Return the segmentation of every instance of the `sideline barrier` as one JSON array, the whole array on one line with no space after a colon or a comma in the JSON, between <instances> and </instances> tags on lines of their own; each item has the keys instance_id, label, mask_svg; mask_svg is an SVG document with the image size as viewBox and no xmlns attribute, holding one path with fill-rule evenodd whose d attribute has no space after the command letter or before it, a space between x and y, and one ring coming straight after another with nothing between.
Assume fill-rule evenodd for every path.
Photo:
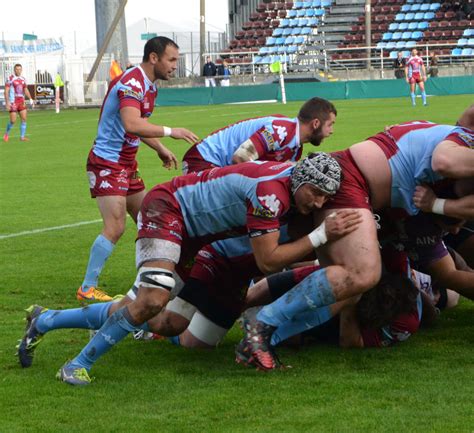
<instances>
[{"instance_id":1,"label":"sideline barrier","mask_svg":"<svg viewBox=\"0 0 474 433\"><path fill-rule=\"evenodd\" d=\"M377 98L388 98L405 97L409 95L409 87L405 80L399 79L392 79L388 80L370 80L325 82L285 83L287 101L303 101L312 96L317 96L331 100ZM263 85L219 87L210 88L201 87L176 89L170 88L159 89L156 105L163 106L208 105L213 104L240 103L276 100L281 101L281 91L278 83ZM469 76L458 76L456 77L445 77L429 78L426 83L426 94L440 96L462 94L474 94L474 80Z\"/></svg>"}]
</instances>

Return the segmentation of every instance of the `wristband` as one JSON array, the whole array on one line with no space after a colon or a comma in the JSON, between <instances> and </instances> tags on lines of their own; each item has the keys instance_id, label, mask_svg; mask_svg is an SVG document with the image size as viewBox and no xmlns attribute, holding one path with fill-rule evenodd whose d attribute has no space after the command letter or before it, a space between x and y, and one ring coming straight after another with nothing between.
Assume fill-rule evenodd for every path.
<instances>
[{"instance_id":1,"label":"wristband","mask_svg":"<svg viewBox=\"0 0 474 433\"><path fill-rule=\"evenodd\" d=\"M172 132L172 128L170 128L165 126L161 127L163 128L163 136L166 137L171 136Z\"/></svg>"},{"instance_id":2,"label":"wristband","mask_svg":"<svg viewBox=\"0 0 474 433\"><path fill-rule=\"evenodd\" d=\"M444 199L436 198L433 204L432 208L432 212L436 214L443 215L444 215L444 208L446 200L447 199Z\"/></svg>"},{"instance_id":3,"label":"wristband","mask_svg":"<svg viewBox=\"0 0 474 433\"><path fill-rule=\"evenodd\" d=\"M313 248L317 248L322 245L326 243L328 239L327 238L325 227L325 223L324 221L321 225L308 234L308 237L313 247Z\"/></svg>"}]
</instances>

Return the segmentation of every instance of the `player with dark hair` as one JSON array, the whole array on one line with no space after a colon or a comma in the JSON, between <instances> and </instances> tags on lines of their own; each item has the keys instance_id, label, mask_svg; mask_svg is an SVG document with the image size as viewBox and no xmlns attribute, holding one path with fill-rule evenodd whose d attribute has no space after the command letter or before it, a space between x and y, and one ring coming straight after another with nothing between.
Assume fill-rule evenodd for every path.
<instances>
[{"instance_id":1,"label":"player with dark hair","mask_svg":"<svg viewBox=\"0 0 474 433\"><path fill-rule=\"evenodd\" d=\"M337 112L333 104L325 99L314 97L306 102L301 108L297 117L292 119L278 114L262 117L258 117L240 121L213 132L189 149L183 157L183 173L195 172L214 167L221 167L237 163L255 160L288 161L298 161L301 157L304 143L308 142L315 146L319 146L323 140L332 134Z\"/></svg>"},{"instance_id":2,"label":"player with dark hair","mask_svg":"<svg viewBox=\"0 0 474 433\"><path fill-rule=\"evenodd\" d=\"M9 134L16 121L17 113L19 113L21 118L20 135L20 141L26 141L30 140L26 137L27 117L27 109L25 103L25 95L28 97L33 107L34 101L27 87L25 78L21 75L22 71L22 64L14 64L14 74L10 75L6 81L5 86L5 99L6 109L9 113L9 122L3 137L4 142L9 142Z\"/></svg>"},{"instance_id":3,"label":"player with dark hair","mask_svg":"<svg viewBox=\"0 0 474 433\"><path fill-rule=\"evenodd\" d=\"M111 82L102 106L96 139L88 157L87 166L91 196L95 198L104 223L103 230L93 243L84 279L77 292L77 299L82 300L111 300L110 296L97 289L98 279L104 265L124 231L127 211L135 222L142 201L145 195L145 185L139 173L136 155L141 140L155 151L166 169L177 168L177 160L174 154L163 145L158 138L169 136L175 139L183 139L192 144L197 140L197 136L186 129L154 125L148 121L153 111L157 93L156 80L168 80L176 70L179 54L178 47L174 41L165 37L155 37L145 43L143 61L140 65L127 70Z\"/></svg>"}]
</instances>

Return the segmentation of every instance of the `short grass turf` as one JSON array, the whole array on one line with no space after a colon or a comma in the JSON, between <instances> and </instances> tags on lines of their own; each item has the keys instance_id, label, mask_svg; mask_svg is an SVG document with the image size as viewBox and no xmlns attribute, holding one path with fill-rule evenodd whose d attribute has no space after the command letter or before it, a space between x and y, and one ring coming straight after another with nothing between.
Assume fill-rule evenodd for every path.
<instances>
[{"instance_id":1,"label":"short grass turf","mask_svg":"<svg viewBox=\"0 0 474 433\"><path fill-rule=\"evenodd\" d=\"M376 432L474 432L473 304L465 299L455 310L443 313L435 328L421 331L404 343L389 349L343 350L336 347L316 346L299 350L281 349L280 356L294 367L286 371L262 374L235 364L233 350L242 332L235 326L218 350L208 351L186 350L161 341L139 342L127 338L99 361L91 373L97 378L90 386L83 388L70 387L53 379L57 370L67 359L74 357L88 340L88 332L83 330L62 330L48 334L37 350L33 367L21 370L14 355L16 343L23 333L24 308L35 302L51 308L76 308L75 292L82 280L91 244L101 229L101 222L13 237L4 236L100 219L96 205L89 197L85 166L87 155L96 132L98 110L65 110L58 115L50 111L30 111L28 121L29 142L19 142L19 124L14 127L9 143L0 143L1 208L0 243L2 269L0 280L0 432L224 432ZM411 107L409 98L337 101L338 116L334 134L319 149L328 151L342 149L398 122L422 119L451 124L472 101L472 95L429 98L429 107ZM188 127L202 137L216 129L241 119L275 113L296 116L301 102L286 104L258 104L187 107L158 107L151 119L157 124ZM101 286L111 294L126 293L134 279L134 224L129 219L127 230L101 275ZM152 151L142 144L138 160L148 188L180 173L165 171ZM185 142L163 139L180 158L187 147ZM0 128L6 127L7 114L1 113Z\"/></svg>"}]
</instances>

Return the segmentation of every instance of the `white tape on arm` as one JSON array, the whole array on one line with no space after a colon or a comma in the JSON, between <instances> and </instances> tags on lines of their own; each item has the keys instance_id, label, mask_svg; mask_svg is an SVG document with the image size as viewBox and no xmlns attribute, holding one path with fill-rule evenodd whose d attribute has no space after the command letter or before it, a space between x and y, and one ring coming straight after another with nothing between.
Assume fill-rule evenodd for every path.
<instances>
[{"instance_id":1,"label":"white tape on arm","mask_svg":"<svg viewBox=\"0 0 474 433\"><path fill-rule=\"evenodd\" d=\"M436 214L443 215L444 215L444 208L446 200L447 199L444 199L436 198L433 204L432 208L432 212Z\"/></svg>"},{"instance_id":2,"label":"white tape on arm","mask_svg":"<svg viewBox=\"0 0 474 433\"><path fill-rule=\"evenodd\" d=\"M319 246L323 245L327 242L327 238L325 226L325 222L323 222L320 226L313 230L308 236L309 239L311 243L314 248L318 248Z\"/></svg>"},{"instance_id":3,"label":"white tape on arm","mask_svg":"<svg viewBox=\"0 0 474 433\"><path fill-rule=\"evenodd\" d=\"M172 132L172 128L166 127L167 126L162 126L163 128L163 136L166 137L171 136Z\"/></svg>"}]
</instances>

